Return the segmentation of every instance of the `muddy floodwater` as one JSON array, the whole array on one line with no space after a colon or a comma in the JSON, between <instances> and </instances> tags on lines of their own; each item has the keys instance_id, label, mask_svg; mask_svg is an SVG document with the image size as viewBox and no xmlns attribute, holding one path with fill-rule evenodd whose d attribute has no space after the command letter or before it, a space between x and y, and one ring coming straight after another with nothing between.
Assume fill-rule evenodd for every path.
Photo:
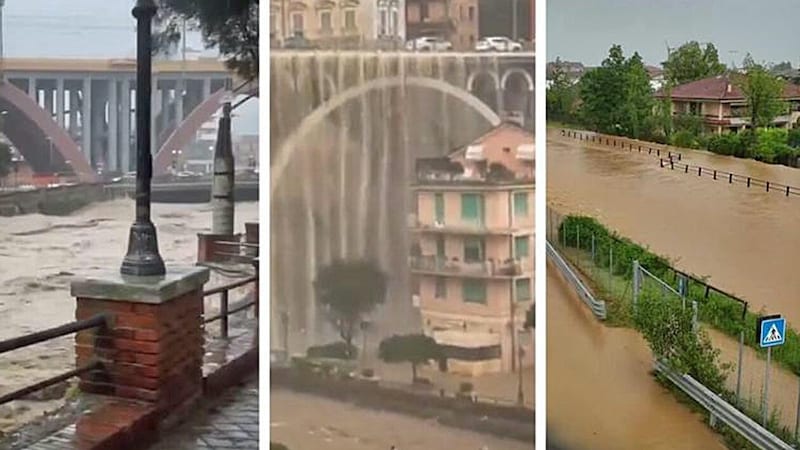
<instances>
[{"instance_id":1,"label":"muddy floodwater","mask_svg":"<svg viewBox=\"0 0 800 450\"><path fill-rule=\"evenodd\" d=\"M0 339L5 339L59 325L74 320L75 300L69 296L69 281L76 276L97 274L109 269L117 270L126 252L128 232L134 216L134 203L128 199L94 204L67 217L35 215L0 217L0 316L2 320ZM210 231L211 213L209 204L153 204L152 218L157 227L160 250L168 269L172 265L192 265L196 262L197 233ZM74 366L73 337L68 336L20 350L0 355L0 394L65 371ZM258 220L258 203L236 203L235 230L244 232L244 223ZM0 432L42 409L41 405L32 404L14 414L0 412Z\"/></svg>"},{"instance_id":2,"label":"muddy floodwater","mask_svg":"<svg viewBox=\"0 0 800 450\"><path fill-rule=\"evenodd\" d=\"M667 449L702 450L725 449L719 437L704 424L702 416L691 411L651 377L652 356L644 341L634 330L607 327L599 323L563 280L553 265L548 265L547 284L547 426L569 448L577 450L612 450Z\"/></svg>"},{"instance_id":3,"label":"muddy floodwater","mask_svg":"<svg viewBox=\"0 0 800 450\"><path fill-rule=\"evenodd\" d=\"M393 444L398 450L462 449L469 450L531 450L531 444L443 426L436 423L393 413L360 408L349 404L273 388L270 394L270 441L282 443L292 449L337 450L389 450Z\"/></svg>"}]
</instances>

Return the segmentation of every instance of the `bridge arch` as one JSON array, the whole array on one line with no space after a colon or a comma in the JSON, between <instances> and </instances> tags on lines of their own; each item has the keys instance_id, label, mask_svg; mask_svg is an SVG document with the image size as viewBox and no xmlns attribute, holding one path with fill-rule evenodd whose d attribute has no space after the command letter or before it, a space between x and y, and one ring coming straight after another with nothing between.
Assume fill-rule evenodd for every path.
<instances>
[{"instance_id":1,"label":"bridge arch","mask_svg":"<svg viewBox=\"0 0 800 450\"><path fill-rule=\"evenodd\" d=\"M196 107L192 111L170 134L155 155L153 167L154 175L161 175L166 174L170 166L172 157L171 149L183 149L193 141L197 132L203 124L207 122L222 106L225 94L225 88L220 88Z\"/></svg>"},{"instance_id":2,"label":"bridge arch","mask_svg":"<svg viewBox=\"0 0 800 450\"><path fill-rule=\"evenodd\" d=\"M271 193L274 194L294 152L287 151L296 145L297 141L310 131L329 114L348 102L368 93L373 90L401 86L405 85L437 90L458 99L475 110L494 126L500 125L501 121L500 117L488 106L477 97L461 88L448 83L443 80L423 77L409 77L398 76L394 77L373 79L343 91L307 115L302 121L286 139L277 153L277 157L271 169Z\"/></svg>"},{"instance_id":3,"label":"bridge arch","mask_svg":"<svg viewBox=\"0 0 800 450\"><path fill-rule=\"evenodd\" d=\"M481 70L472 73L468 76L467 81L467 91L473 92L475 83L477 79L486 76L490 77L494 83L496 91L500 89L502 85L498 73L495 71Z\"/></svg>"},{"instance_id":4,"label":"bridge arch","mask_svg":"<svg viewBox=\"0 0 800 450\"><path fill-rule=\"evenodd\" d=\"M4 132L34 170L40 172L52 166L54 151L61 159L60 164L68 163L81 182L95 182L98 176L92 169L91 164L79 147L66 130L59 126L47 112L42 108L25 92L8 82L0 82L0 104L8 113L5 117Z\"/></svg>"},{"instance_id":5,"label":"bridge arch","mask_svg":"<svg viewBox=\"0 0 800 450\"><path fill-rule=\"evenodd\" d=\"M500 83L501 88L505 90L510 77L514 75L519 75L523 77L527 85L528 91L534 91L535 85L533 79L529 73L523 69L519 68L512 68L503 73L501 78Z\"/></svg>"}]
</instances>

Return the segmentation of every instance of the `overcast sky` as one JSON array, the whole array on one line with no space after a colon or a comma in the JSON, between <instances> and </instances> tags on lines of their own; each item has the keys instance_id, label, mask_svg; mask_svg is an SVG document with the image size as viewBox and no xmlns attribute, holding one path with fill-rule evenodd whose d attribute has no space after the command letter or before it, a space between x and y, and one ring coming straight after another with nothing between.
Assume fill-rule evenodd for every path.
<instances>
[{"instance_id":1,"label":"overcast sky","mask_svg":"<svg viewBox=\"0 0 800 450\"><path fill-rule=\"evenodd\" d=\"M638 51L647 64L658 65L666 59L666 46L674 47L691 40L714 43L719 51L721 61L729 66L733 60L738 66L749 51L757 62L772 62L791 61L795 68L800 62L800 0L547 0L547 60L552 62L558 55L563 60L580 61L588 65L599 65L606 56L612 44L622 44L626 56Z\"/></svg>"},{"instance_id":2,"label":"overcast sky","mask_svg":"<svg viewBox=\"0 0 800 450\"><path fill-rule=\"evenodd\" d=\"M136 0L5 0L3 23L4 53L8 57L71 58L122 58L135 56L135 21L130 12ZM255 134L258 130L257 101L250 101L237 110L238 117L233 122L234 133ZM187 39L187 47L197 50L206 55L215 55L214 51L206 51L199 34L195 33Z\"/></svg>"}]
</instances>

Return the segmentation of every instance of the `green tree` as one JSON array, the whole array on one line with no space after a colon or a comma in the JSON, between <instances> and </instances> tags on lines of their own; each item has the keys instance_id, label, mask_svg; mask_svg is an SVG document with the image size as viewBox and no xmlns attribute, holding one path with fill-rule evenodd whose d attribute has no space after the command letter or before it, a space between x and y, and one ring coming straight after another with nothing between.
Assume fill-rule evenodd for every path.
<instances>
[{"instance_id":1,"label":"green tree","mask_svg":"<svg viewBox=\"0 0 800 450\"><path fill-rule=\"evenodd\" d=\"M410 334L408 335L395 335L385 339L379 344L379 356L382 361L389 363L410 363L412 370L412 381L417 379L417 365L441 358L442 354L440 346L431 337L421 334Z\"/></svg>"},{"instance_id":2,"label":"green tree","mask_svg":"<svg viewBox=\"0 0 800 450\"><path fill-rule=\"evenodd\" d=\"M327 311L329 319L339 332L348 349L352 348L352 340L362 320L363 315L371 311L378 305L384 303L387 286L387 277L374 262L361 260L353 261L347 261L337 260L326 266L321 267L314 282L318 300Z\"/></svg>"},{"instance_id":3,"label":"green tree","mask_svg":"<svg viewBox=\"0 0 800 450\"><path fill-rule=\"evenodd\" d=\"M163 51L172 47L180 41L184 23L189 23L192 29L199 29L208 47L217 47L226 60L228 67L236 72L245 80L255 80L259 75L259 23L258 18L259 0L157 0L159 8L157 20L161 30L155 37L156 47Z\"/></svg>"},{"instance_id":4,"label":"green tree","mask_svg":"<svg viewBox=\"0 0 800 450\"><path fill-rule=\"evenodd\" d=\"M580 113L584 122L592 128L601 132L628 136L636 138L649 134L649 126L652 122L653 98L648 74L638 53L626 60L620 45L615 45L610 48L608 57L604 60L601 66L586 73L582 78L579 84L581 103Z\"/></svg>"},{"instance_id":5,"label":"green tree","mask_svg":"<svg viewBox=\"0 0 800 450\"><path fill-rule=\"evenodd\" d=\"M562 61L558 57L553 65L553 71L551 77L551 82L546 92L546 113L549 120L556 120L568 122L574 121L574 108L577 97L577 91L576 87L564 69Z\"/></svg>"},{"instance_id":6,"label":"green tree","mask_svg":"<svg viewBox=\"0 0 800 450\"><path fill-rule=\"evenodd\" d=\"M763 66L753 63L751 58L745 67L746 73L739 81L739 86L746 99L752 127L757 128L770 126L777 115L788 112L788 103L782 100L785 85L783 81L770 73Z\"/></svg>"},{"instance_id":7,"label":"green tree","mask_svg":"<svg viewBox=\"0 0 800 450\"><path fill-rule=\"evenodd\" d=\"M0 143L0 179L5 177L11 172L12 166L12 154L11 147L6 143Z\"/></svg>"},{"instance_id":8,"label":"green tree","mask_svg":"<svg viewBox=\"0 0 800 450\"><path fill-rule=\"evenodd\" d=\"M702 47L697 41L690 41L669 52L667 60L662 63L667 81L674 85L678 85L697 80L722 74L726 69L725 65L720 62L718 51L714 45L709 43Z\"/></svg>"}]
</instances>

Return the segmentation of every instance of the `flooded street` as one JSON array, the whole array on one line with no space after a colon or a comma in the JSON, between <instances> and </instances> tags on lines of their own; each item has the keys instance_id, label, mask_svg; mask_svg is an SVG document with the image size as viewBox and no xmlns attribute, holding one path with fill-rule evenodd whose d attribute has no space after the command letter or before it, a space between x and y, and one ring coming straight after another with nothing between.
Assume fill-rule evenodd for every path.
<instances>
[{"instance_id":1,"label":"flooded street","mask_svg":"<svg viewBox=\"0 0 800 450\"><path fill-rule=\"evenodd\" d=\"M134 216L134 203L128 199L94 204L67 217L32 215L0 218L0 314L4 319L4 326L0 328L0 339L5 339L74 321L75 301L69 294L69 282L73 277L96 274L109 268L117 269L126 253L128 232ZM157 227L160 251L169 271L170 265L191 265L195 263L197 252L197 233L210 231L211 213L209 204L153 204L153 221ZM0 394L68 370L74 364L73 335L0 355ZM258 203L236 203L235 230L244 231L244 223L258 220ZM0 417L0 431L25 418L17 416L12 418Z\"/></svg>"},{"instance_id":2,"label":"flooded street","mask_svg":"<svg viewBox=\"0 0 800 450\"><path fill-rule=\"evenodd\" d=\"M651 377L652 360L651 353L643 339L633 329L609 328L599 323L560 277L555 266L548 265L547 286L548 320L547 361L547 426L569 447L577 450L692 449L703 450L724 449L719 437L704 424L702 416L691 411ZM553 330L564 330L560 335Z\"/></svg>"},{"instance_id":3,"label":"flooded street","mask_svg":"<svg viewBox=\"0 0 800 450\"><path fill-rule=\"evenodd\" d=\"M530 443L519 442L442 426L432 421L426 421L408 416L355 407L349 404L273 388L270 395L270 439L274 442L279 442L293 449L336 450L362 450L389 449L393 444L399 450L426 450L446 448L474 450L526 450L532 448Z\"/></svg>"}]
</instances>

